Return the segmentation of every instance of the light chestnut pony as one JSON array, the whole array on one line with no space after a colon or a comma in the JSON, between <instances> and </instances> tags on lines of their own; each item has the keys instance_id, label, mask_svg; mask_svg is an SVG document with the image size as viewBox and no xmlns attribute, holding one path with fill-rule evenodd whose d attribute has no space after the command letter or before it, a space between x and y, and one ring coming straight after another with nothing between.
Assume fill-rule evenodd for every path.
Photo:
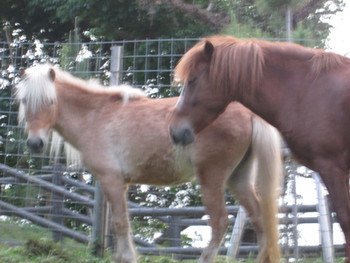
<instances>
[{"instance_id":1,"label":"light chestnut pony","mask_svg":"<svg viewBox=\"0 0 350 263\"><path fill-rule=\"evenodd\" d=\"M148 99L139 90L128 87L115 87L107 88L74 77L68 73L46 64L28 68L16 88L16 97L20 104L19 121L25 121L28 134L27 146L34 152L39 153L43 151L48 143L50 128L56 131L80 152L83 163L100 181L103 190L111 206L117 243L115 260L119 263L136 263L137 258L132 239L127 207L126 192L128 184L172 185L190 181L195 174L201 186L202 198L211 220L212 236L209 244L200 257L199 262L204 263L214 262L228 225L228 221L224 195L226 185L246 209L258 234L260 245L259 262L277 262L279 257L278 235L276 215L277 211L277 196L282 170L279 137L275 129L238 103L231 104L224 113L210 126L199 134L196 141L188 147L174 147L168 134L168 120L178 98L160 99Z\"/></svg>"}]
</instances>

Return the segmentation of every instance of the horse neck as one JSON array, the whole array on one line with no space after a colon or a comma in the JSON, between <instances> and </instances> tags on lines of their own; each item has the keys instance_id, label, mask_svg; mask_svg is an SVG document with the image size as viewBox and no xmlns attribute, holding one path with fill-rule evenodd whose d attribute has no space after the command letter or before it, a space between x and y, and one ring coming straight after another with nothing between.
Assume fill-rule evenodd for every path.
<instances>
[{"instance_id":1,"label":"horse neck","mask_svg":"<svg viewBox=\"0 0 350 263\"><path fill-rule=\"evenodd\" d=\"M76 88L72 86L60 83L56 85L57 91L57 97L56 122L54 127L61 135L66 140L79 150L84 142L84 133L80 132L83 130L88 130L92 128L94 118L92 116L102 108L104 103L103 96L90 94L85 90Z\"/></svg>"},{"instance_id":2,"label":"horse neck","mask_svg":"<svg viewBox=\"0 0 350 263\"><path fill-rule=\"evenodd\" d=\"M254 95L247 97L246 95L242 103L275 127L280 128L280 120L283 116L289 105L299 99L305 87L302 83L312 76L308 74L310 65L306 63L298 63L287 56L283 59L272 56L268 56L265 61L263 76L261 81L254 91Z\"/></svg>"}]
</instances>

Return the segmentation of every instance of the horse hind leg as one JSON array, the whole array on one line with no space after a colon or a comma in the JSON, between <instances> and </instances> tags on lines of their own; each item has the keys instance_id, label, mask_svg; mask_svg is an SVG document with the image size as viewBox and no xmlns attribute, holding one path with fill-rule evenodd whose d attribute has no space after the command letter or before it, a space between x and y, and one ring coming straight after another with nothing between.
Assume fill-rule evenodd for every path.
<instances>
[{"instance_id":1,"label":"horse hind leg","mask_svg":"<svg viewBox=\"0 0 350 263\"><path fill-rule=\"evenodd\" d=\"M248 160L246 159L234 172L229 179L227 183L227 187L233 195L238 201L245 209L250 219L258 238L259 247L261 247L263 236L263 229L260 214L260 202L255 190L254 185L254 171L253 173L254 168L253 166L254 164L253 159Z\"/></svg>"},{"instance_id":2,"label":"horse hind leg","mask_svg":"<svg viewBox=\"0 0 350 263\"><path fill-rule=\"evenodd\" d=\"M266 204L266 200L262 201L257 194L255 186L256 179L257 165L255 157L251 149L250 149L241 163L228 180L227 187L238 200L241 205L245 208L258 237L259 253L257 258L257 262L262 263L274 263L279 262L278 232L277 231L277 219L275 219L277 212L277 204L275 199L270 204ZM264 181L265 186L269 184L269 182ZM276 187L273 182L271 187ZM272 194L275 189L271 189L271 194ZM265 209L268 211L261 211ZM263 215L264 212L268 214ZM265 196L267 191L265 190Z\"/></svg>"}]
</instances>

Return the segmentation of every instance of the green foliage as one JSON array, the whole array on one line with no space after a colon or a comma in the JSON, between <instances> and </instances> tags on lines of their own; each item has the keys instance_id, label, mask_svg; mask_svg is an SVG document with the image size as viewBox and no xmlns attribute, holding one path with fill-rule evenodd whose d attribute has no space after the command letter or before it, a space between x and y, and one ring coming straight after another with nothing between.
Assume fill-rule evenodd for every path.
<instances>
[{"instance_id":1,"label":"green foliage","mask_svg":"<svg viewBox=\"0 0 350 263\"><path fill-rule=\"evenodd\" d=\"M67 40L69 30L73 28L75 19L79 19L80 26L83 32L88 31L99 39L104 40L118 40L139 38L143 39L147 38L186 37L198 37L206 34L215 33L214 29L209 27L193 17L186 14L167 4L141 5L136 0L126 1L90 0L69 0L65 1L55 0L50 1L42 0L34 0L30 1L22 0L15 0L16 4L12 4L6 0L2 8L3 12L0 12L0 19L8 22L12 28L17 23L19 23L30 39L35 38L46 39L52 42L57 41Z\"/></svg>"},{"instance_id":2,"label":"green foliage","mask_svg":"<svg viewBox=\"0 0 350 263\"><path fill-rule=\"evenodd\" d=\"M60 65L62 69L68 71L72 72L76 72L75 75L80 78L87 79L90 77L89 71L90 69L90 62L88 58L92 55L91 51L86 48L86 46L81 44L81 36L80 31L78 27L78 20L76 19L75 27L74 30L69 32L69 38L68 40L69 44L64 44L61 50L60 59Z\"/></svg>"},{"instance_id":3,"label":"green foliage","mask_svg":"<svg viewBox=\"0 0 350 263\"><path fill-rule=\"evenodd\" d=\"M200 189L198 185L193 182L179 185L180 186L162 187L156 187L143 185L143 186L138 185L132 186L129 192L129 200L135 202L144 207L176 207L197 206L202 205L201 198ZM148 242L152 242L156 240L164 245L168 245L162 241L167 239L167 225L158 220L151 217L134 217L132 221L132 225L136 236ZM185 237L183 237L184 242L187 242Z\"/></svg>"},{"instance_id":4,"label":"green foliage","mask_svg":"<svg viewBox=\"0 0 350 263\"><path fill-rule=\"evenodd\" d=\"M305 46L317 48L322 48L323 46L323 42L317 41L313 40L315 39L310 38L313 34L313 33L312 29L305 27L304 23L300 22L299 22L292 32L293 42Z\"/></svg>"},{"instance_id":5,"label":"green foliage","mask_svg":"<svg viewBox=\"0 0 350 263\"><path fill-rule=\"evenodd\" d=\"M42 0L34 0L30 1L20 0L13 1L3 0L0 17L4 22L9 32L20 25L28 39L40 39L51 42L70 39L70 29L74 28L78 20L83 33L82 40L115 40L157 38L179 38L183 37L194 38L219 33L216 29L208 25L199 18L176 7L170 3L145 0L120 1L94 0L69 0L65 1L55 0L50 1ZM285 19L287 7L291 8L293 16L293 28L298 31L298 35L311 39L324 39L329 35L330 25L322 18L336 13L344 7L344 0L326 0L316 1L302 0L298 1L272 0L233 0L229 1L214 1L212 13L227 14L231 15L231 21L220 33L233 34L240 37L264 37L285 38L286 34ZM184 1L184 3L203 10L207 7L208 1L197 0L199 1ZM0 39L6 39L5 34Z\"/></svg>"},{"instance_id":6,"label":"green foliage","mask_svg":"<svg viewBox=\"0 0 350 263\"><path fill-rule=\"evenodd\" d=\"M271 8L273 8L273 11L276 11L281 14L284 14L287 8L289 7L293 10L296 10L303 7L304 6L309 2L311 1L307 0L300 0L296 1L288 0L256 0L256 6L258 7L258 11L262 13L273 13Z\"/></svg>"},{"instance_id":7,"label":"green foliage","mask_svg":"<svg viewBox=\"0 0 350 263\"><path fill-rule=\"evenodd\" d=\"M31 185L12 184L2 188L0 192L2 197L1 200L12 204L13 205L20 207L30 206L34 207L36 206L45 205L46 196L42 196L42 194L39 188Z\"/></svg>"},{"instance_id":8,"label":"green foliage","mask_svg":"<svg viewBox=\"0 0 350 263\"><path fill-rule=\"evenodd\" d=\"M249 24L240 24L234 16L231 23L224 28L222 33L226 35L233 35L238 38L260 38L264 39L271 38L273 37L267 32L265 32L261 29L257 27L252 26L253 23Z\"/></svg>"},{"instance_id":9,"label":"green foliage","mask_svg":"<svg viewBox=\"0 0 350 263\"><path fill-rule=\"evenodd\" d=\"M298 42L300 38L311 40L311 39L322 40L326 39L330 31L330 25L323 18L334 14L341 10L344 6L344 1L340 0L326 1L327 0L317 1L313 1L303 0L299 1L271 0L235 0L231 2L231 23L224 28L223 33L228 34L233 34L238 37L277 38L286 39L286 12L288 7L290 7L292 14L293 37L297 42L308 46L324 48L323 42L309 41Z\"/></svg>"},{"instance_id":10,"label":"green foliage","mask_svg":"<svg viewBox=\"0 0 350 263\"><path fill-rule=\"evenodd\" d=\"M196 206L201 205L200 192L200 188L198 184L191 182L192 183L187 183L176 186L158 187L150 186L142 186L138 185L132 187L132 188L129 192L129 200L139 203L141 206L150 207L175 207ZM142 187L144 187L148 190L143 190Z\"/></svg>"},{"instance_id":11,"label":"green foliage","mask_svg":"<svg viewBox=\"0 0 350 263\"><path fill-rule=\"evenodd\" d=\"M132 221L132 228L133 226L135 236L143 240L148 242L152 242L166 230L167 226L167 225L159 220L155 219L151 217L134 217Z\"/></svg>"}]
</instances>

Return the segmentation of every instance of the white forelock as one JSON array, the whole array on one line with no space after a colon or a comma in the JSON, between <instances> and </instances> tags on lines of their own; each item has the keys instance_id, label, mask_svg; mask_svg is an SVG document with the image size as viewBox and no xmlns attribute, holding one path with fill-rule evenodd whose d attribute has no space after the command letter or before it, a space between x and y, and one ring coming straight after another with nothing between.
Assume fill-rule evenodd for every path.
<instances>
[{"instance_id":1,"label":"white forelock","mask_svg":"<svg viewBox=\"0 0 350 263\"><path fill-rule=\"evenodd\" d=\"M56 101L56 92L54 84L50 76L50 70L51 66L47 64L44 64L31 67L26 69L22 80L17 84L15 93L16 99L20 102L22 110L20 111L20 115L24 112L24 108L33 112L37 111L42 105L47 105ZM24 116L19 116L20 121Z\"/></svg>"}]
</instances>

